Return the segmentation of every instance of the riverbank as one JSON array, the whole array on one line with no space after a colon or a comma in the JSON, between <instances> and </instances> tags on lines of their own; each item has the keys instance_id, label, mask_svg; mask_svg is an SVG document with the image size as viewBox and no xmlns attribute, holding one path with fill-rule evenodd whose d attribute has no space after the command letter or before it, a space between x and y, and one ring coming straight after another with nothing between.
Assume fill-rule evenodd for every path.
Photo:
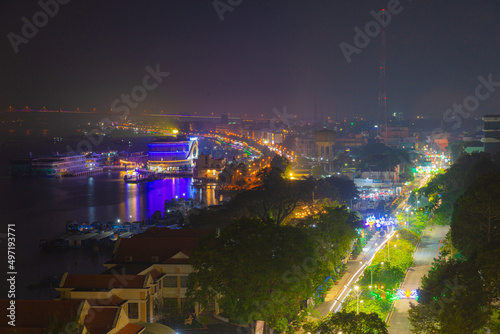
<instances>
[{"instance_id":1,"label":"riverbank","mask_svg":"<svg viewBox=\"0 0 500 334\"><path fill-rule=\"evenodd\" d=\"M15 224L16 232L16 245L17 283L16 299L51 299L48 288L38 290L29 289L55 275L60 275L66 271L77 273L101 273L105 268L101 265L111 258L111 251L103 249L96 253L88 249L74 249L61 252L40 252L39 247L40 239L48 239L63 232L67 221L87 222L130 221L140 221L158 211L164 212L164 201L177 197L202 198L208 205L215 201L215 189L195 189L192 178L168 178L142 184L128 184L124 182L122 172L107 172L87 177L64 178L60 180L53 178L30 178L12 179L8 177L0 178L0 186L3 190L0 194L0 212L4 225ZM5 257L6 251L0 255L0 260ZM2 279L0 285L5 288L6 284ZM5 265L8 261L1 261Z\"/></svg>"}]
</instances>

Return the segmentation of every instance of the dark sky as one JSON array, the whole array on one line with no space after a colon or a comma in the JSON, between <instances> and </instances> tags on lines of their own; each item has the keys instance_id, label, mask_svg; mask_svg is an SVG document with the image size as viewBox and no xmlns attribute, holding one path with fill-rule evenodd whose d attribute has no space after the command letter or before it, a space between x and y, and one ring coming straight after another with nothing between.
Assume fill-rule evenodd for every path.
<instances>
[{"instance_id":1,"label":"dark sky","mask_svg":"<svg viewBox=\"0 0 500 334\"><path fill-rule=\"evenodd\" d=\"M23 16L33 23L33 16L42 9L36 1L12 0L0 3L1 40L0 45L0 107L51 109L109 110L112 101L141 84L148 66L170 72L169 76L131 112L152 112L214 114L230 113L234 115L272 115L272 109L287 106L288 112L311 120L316 96L326 116L376 116L378 90L380 37L376 35L360 53L352 55L352 62L348 64L339 47L340 42L353 43L355 25L362 28L373 19L369 11L387 7L388 1L372 0L343 1L325 0L244 0L230 12L225 12L222 23L211 1L154 0L134 1L72 0L59 8L59 12L15 53L7 36L9 31L22 36ZM401 0L402 11L392 17L387 29L387 91L389 112L402 112L409 116L423 115L438 118L444 110L474 94L479 75L493 75L493 81L500 81L500 2L496 0ZM481 103L476 115L500 112L500 86L497 91Z\"/></svg>"}]
</instances>

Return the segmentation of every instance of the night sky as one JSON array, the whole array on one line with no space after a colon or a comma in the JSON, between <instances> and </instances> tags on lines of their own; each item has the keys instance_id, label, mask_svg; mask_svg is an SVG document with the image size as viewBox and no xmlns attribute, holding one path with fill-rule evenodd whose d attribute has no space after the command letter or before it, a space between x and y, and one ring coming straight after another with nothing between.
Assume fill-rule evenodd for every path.
<instances>
[{"instance_id":1,"label":"night sky","mask_svg":"<svg viewBox=\"0 0 500 334\"><path fill-rule=\"evenodd\" d=\"M287 106L288 112L310 121L312 117L315 97L326 117L363 116L376 118L379 74L380 35L375 36L348 64L339 47L340 42L353 43L355 25L363 30L367 22L375 20L369 13L386 7L389 1L277 0L244 0L231 11L225 12L221 21L212 1L130 1L72 0L60 7L58 13L25 44L20 44L17 55L7 37L10 32L22 36L23 16L33 23L33 15L42 9L36 1L11 0L0 3L1 20L0 65L0 109L12 108L52 109L109 110L113 101L142 83L147 66L171 73L157 88L148 92L146 97L132 112L199 114L272 115L272 109ZM500 81L500 2L496 0L401 0L401 13L393 16L387 28L387 92L389 113L402 112L408 117L419 115L438 119L444 110L474 93L479 76L493 75L493 81ZM487 113L500 113L500 87L490 97L481 103L477 116Z\"/></svg>"}]
</instances>

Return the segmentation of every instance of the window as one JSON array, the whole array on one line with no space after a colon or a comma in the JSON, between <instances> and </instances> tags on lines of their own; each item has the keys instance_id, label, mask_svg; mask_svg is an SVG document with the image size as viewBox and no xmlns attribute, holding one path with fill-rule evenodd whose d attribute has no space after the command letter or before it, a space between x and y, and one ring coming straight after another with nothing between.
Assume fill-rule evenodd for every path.
<instances>
[{"instance_id":1,"label":"window","mask_svg":"<svg viewBox=\"0 0 500 334\"><path fill-rule=\"evenodd\" d=\"M138 303L129 303L128 306L128 315L129 319L138 319L139 317L139 307Z\"/></svg>"},{"instance_id":2,"label":"window","mask_svg":"<svg viewBox=\"0 0 500 334\"><path fill-rule=\"evenodd\" d=\"M175 276L167 276L163 278L163 286L166 287L177 287L177 277Z\"/></svg>"},{"instance_id":3,"label":"window","mask_svg":"<svg viewBox=\"0 0 500 334\"><path fill-rule=\"evenodd\" d=\"M180 284L181 288L186 288L187 286L187 282L188 276L181 276L180 279Z\"/></svg>"}]
</instances>

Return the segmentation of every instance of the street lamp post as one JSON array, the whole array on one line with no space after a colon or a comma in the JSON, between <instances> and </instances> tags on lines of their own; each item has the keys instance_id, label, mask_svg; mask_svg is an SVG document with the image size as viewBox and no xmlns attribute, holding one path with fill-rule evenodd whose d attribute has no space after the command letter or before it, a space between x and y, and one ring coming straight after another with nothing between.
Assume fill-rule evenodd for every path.
<instances>
[{"instance_id":1,"label":"street lamp post","mask_svg":"<svg viewBox=\"0 0 500 334\"><path fill-rule=\"evenodd\" d=\"M359 286L355 286L354 288L357 298L357 311L356 313L358 316L359 312L359 297L361 293L362 290L359 289Z\"/></svg>"}]
</instances>

